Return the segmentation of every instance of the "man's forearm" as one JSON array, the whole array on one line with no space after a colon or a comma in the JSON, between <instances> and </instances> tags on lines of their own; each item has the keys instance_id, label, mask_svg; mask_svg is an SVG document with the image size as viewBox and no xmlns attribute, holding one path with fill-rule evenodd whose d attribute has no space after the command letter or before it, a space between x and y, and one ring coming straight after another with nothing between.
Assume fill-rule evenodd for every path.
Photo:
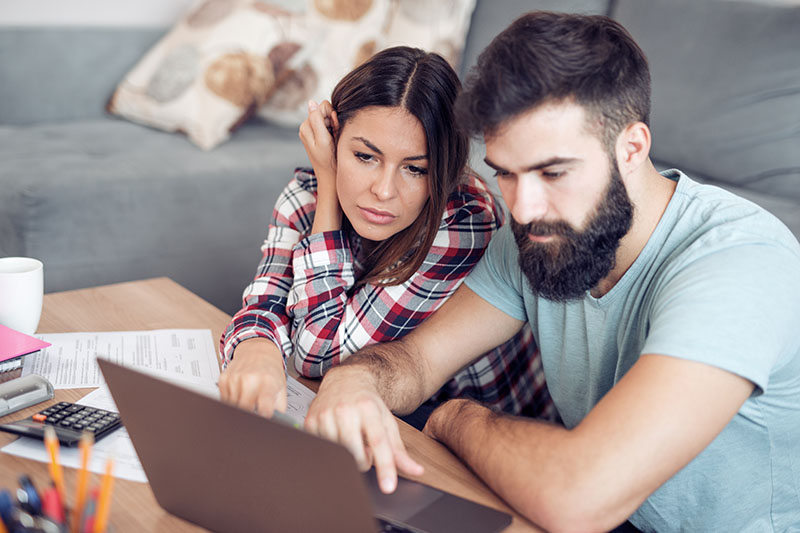
<instances>
[{"instance_id":1,"label":"man's forearm","mask_svg":"<svg viewBox=\"0 0 800 533\"><path fill-rule=\"evenodd\" d=\"M498 414L471 400L451 400L435 411L431 416L425 429L426 433L443 443L475 471L477 475L514 508L540 526L558 528L558 521L562 518L556 510L556 517L550 514L560 506L550 504L555 493L563 491L563 483L570 483L562 477L571 470L568 465L563 465L563 448L557 444L566 442L569 432L563 427L528 419ZM562 482L554 485L553 480L560 478ZM569 513L570 509L561 509L561 513Z\"/></svg>"},{"instance_id":2,"label":"man's forearm","mask_svg":"<svg viewBox=\"0 0 800 533\"><path fill-rule=\"evenodd\" d=\"M405 339L391 342L376 344L360 350L345 360L340 366L344 370L349 367L360 367L368 371L368 376L386 404L393 413L403 415L412 412L428 398L426 382L426 369L413 343Z\"/></svg>"}]
</instances>

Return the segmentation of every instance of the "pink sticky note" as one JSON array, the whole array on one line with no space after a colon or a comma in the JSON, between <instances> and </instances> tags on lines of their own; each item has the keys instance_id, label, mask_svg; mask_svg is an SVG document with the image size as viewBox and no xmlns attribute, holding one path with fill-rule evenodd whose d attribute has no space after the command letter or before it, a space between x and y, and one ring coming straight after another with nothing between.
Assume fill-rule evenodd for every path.
<instances>
[{"instance_id":1,"label":"pink sticky note","mask_svg":"<svg viewBox=\"0 0 800 533\"><path fill-rule=\"evenodd\" d=\"M0 324L0 362L40 350L52 344L39 340L38 338L24 334Z\"/></svg>"}]
</instances>

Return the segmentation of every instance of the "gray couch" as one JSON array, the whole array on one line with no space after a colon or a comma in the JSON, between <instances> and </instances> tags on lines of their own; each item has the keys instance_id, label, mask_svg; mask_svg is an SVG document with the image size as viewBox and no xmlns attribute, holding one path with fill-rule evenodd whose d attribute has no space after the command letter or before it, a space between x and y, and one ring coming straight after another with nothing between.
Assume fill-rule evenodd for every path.
<instances>
[{"instance_id":1,"label":"gray couch","mask_svg":"<svg viewBox=\"0 0 800 533\"><path fill-rule=\"evenodd\" d=\"M181 135L165 133L104 115L104 106L115 85L166 29L34 28L0 27L0 255L28 255L44 260L46 292L167 275L231 314L238 308L241 291L252 277L273 203L295 167L307 162L296 131L253 120L237 131L229 142L203 153ZM628 26L650 59L653 77L653 157L659 167L679 167L700 180L719 184L753 200L775 213L799 236L800 232L800 0L737 1L733 0L478 0L467 42L462 72L466 71L489 40L519 14L537 8L609 14ZM487 177L491 175L481 161L481 147L476 144L472 162Z\"/></svg>"}]
</instances>

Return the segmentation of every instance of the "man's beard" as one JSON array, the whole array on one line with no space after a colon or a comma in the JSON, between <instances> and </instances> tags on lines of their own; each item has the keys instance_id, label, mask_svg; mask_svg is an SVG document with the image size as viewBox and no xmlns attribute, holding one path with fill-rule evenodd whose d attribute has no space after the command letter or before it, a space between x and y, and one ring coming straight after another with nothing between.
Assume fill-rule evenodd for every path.
<instances>
[{"instance_id":1,"label":"man's beard","mask_svg":"<svg viewBox=\"0 0 800 533\"><path fill-rule=\"evenodd\" d=\"M596 286L614 267L620 241L630 229L633 216L633 207L617 168L616 161L612 159L609 186L583 231L577 232L564 221L549 223L537 222L521 225L511 218L511 226L519 251L519 266L527 278L531 291L549 300L564 301L580 298L589 290ZM528 235L554 235L553 240L545 243L536 243L529 240Z\"/></svg>"}]
</instances>

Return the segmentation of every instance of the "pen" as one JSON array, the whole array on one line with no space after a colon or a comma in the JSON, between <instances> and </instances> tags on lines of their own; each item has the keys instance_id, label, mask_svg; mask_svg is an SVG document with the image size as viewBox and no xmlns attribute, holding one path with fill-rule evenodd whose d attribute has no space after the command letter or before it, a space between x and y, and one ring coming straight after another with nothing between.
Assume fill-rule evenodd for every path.
<instances>
[{"instance_id":1,"label":"pen","mask_svg":"<svg viewBox=\"0 0 800 533\"><path fill-rule=\"evenodd\" d=\"M33 514L41 514L41 498L32 481L28 475L22 474L19 479L20 487L25 490L29 506Z\"/></svg>"},{"instance_id":2,"label":"pen","mask_svg":"<svg viewBox=\"0 0 800 533\"><path fill-rule=\"evenodd\" d=\"M11 525L11 517L13 516L14 504L13 500L11 498L11 493L4 489L0 491L0 533L7 533L8 531L5 524Z\"/></svg>"},{"instance_id":3,"label":"pen","mask_svg":"<svg viewBox=\"0 0 800 533\"><path fill-rule=\"evenodd\" d=\"M17 490L17 499L24 510L34 515L41 514L41 499L30 478L26 475L21 475L19 479L20 486Z\"/></svg>"},{"instance_id":4,"label":"pen","mask_svg":"<svg viewBox=\"0 0 800 533\"><path fill-rule=\"evenodd\" d=\"M56 488L62 506L65 501L65 496L63 476L63 472L59 460L59 443L54 428L46 424L44 430L45 440L45 445L49 454L50 460L50 473Z\"/></svg>"},{"instance_id":5,"label":"pen","mask_svg":"<svg viewBox=\"0 0 800 533\"><path fill-rule=\"evenodd\" d=\"M96 487L91 491L86 503L82 518L81 519L81 533L94 533L94 523L97 504L97 500L99 495L99 489Z\"/></svg>"},{"instance_id":6,"label":"pen","mask_svg":"<svg viewBox=\"0 0 800 533\"><path fill-rule=\"evenodd\" d=\"M13 502L11 494L8 490L4 489L0 491L0 524L3 524L4 529L6 524L10 525L13 514Z\"/></svg>"},{"instance_id":7,"label":"pen","mask_svg":"<svg viewBox=\"0 0 800 533\"><path fill-rule=\"evenodd\" d=\"M63 502L58 493L58 491L55 485L52 485L42 493L42 511L43 515L55 522L61 524L65 523L65 516Z\"/></svg>"},{"instance_id":8,"label":"pen","mask_svg":"<svg viewBox=\"0 0 800 533\"><path fill-rule=\"evenodd\" d=\"M81 436L80 444L79 444L81 455L81 467L78 480L75 508L73 512L72 528L71 529L73 533L78 533L80 529L80 524L86 500L86 491L88 483L88 465L91 449L94 442L94 438L92 432L84 431Z\"/></svg>"},{"instance_id":9,"label":"pen","mask_svg":"<svg viewBox=\"0 0 800 533\"><path fill-rule=\"evenodd\" d=\"M94 532L98 533L105 532L110 508L111 493L113 485L113 478L111 474L113 467L113 460L109 458L106 464L105 473L102 480L100 494L97 506L97 510L94 522Z\"/></svg>"}]
</instances>

